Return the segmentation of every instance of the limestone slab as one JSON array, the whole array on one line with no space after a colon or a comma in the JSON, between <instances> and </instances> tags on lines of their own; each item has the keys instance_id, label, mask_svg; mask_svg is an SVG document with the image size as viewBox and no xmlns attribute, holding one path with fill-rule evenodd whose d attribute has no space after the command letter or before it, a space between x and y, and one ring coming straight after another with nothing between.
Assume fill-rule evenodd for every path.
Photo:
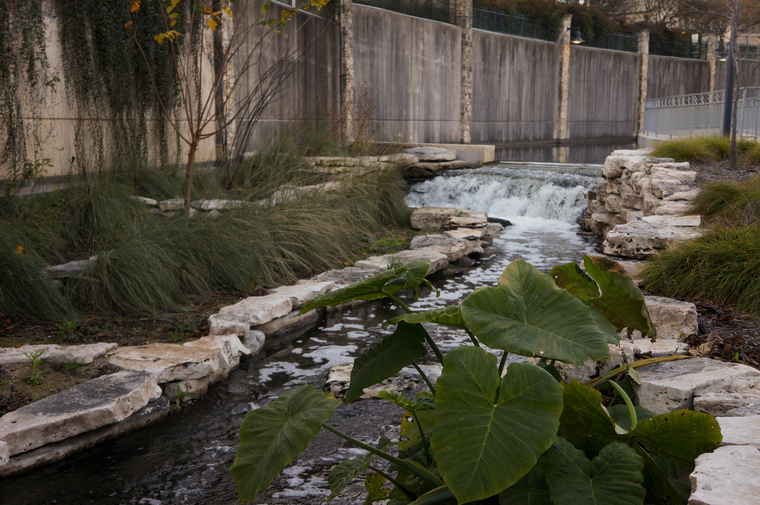
<instances>
[{"instance_id":1,"label":"limestone slab","mask_svg":"<svg viewBox=\"0 0 760 505\"><path fill-rule=\"evenodd\" d=\"M0 420L0 439L7 444L9 456L26 452L49 443L56 442L103 426L121 421L159 397L161 393L154 376L148 373L124 371L94 379L38 401L6 414Z\"/></svg>"},{"instance_id":2,"label":"limestone slab","mask_svg":"<svg viewBox=\"0 0 760 505\"><path fill-rule=\"evenodd\" d=\"M641 382L636 391L640 405L652 411L656 414L661 414L684 408L693 409L693 398L696 391L709 387L717 387L728 385L733 380L743 377L760 377L760 371L745 365L733 363L727 363L705 358L695 358L654 364L639 369Z\"/></svg>"},{"instance_id":3,"label":"limestone slab","mask_svg":"<svg viewBox=\"0 0 760 505\"><path fill-rule=\"evenodd\" d=\"M602 173L608 179L620 178L625 170L632 171L643 171L647 169L646 157L640 154L634 154L624 153L620 151L615 151L606 157Z\"/></svg>"},{"instance_id":4,"label":"limestone slab","mask_svg":"<svg viewBox=\"0 0 760 505\"><path fill-rule=\"evenodd\" d=\"M7 443L3 441L0 441L0 467L4 466L8 463L9 459L9 451Z\"/></svg>"},{"instance_id":5,"label":"limestone slab","mask_svg":"<svg viewBox=\"0 0 760 505\"><path fill-rule=\"evenodd\" d=\"M442 235L427 235L414 237L409 248L415 250L431 250L446 255L449 261L453 262L463 258L470 252L468 241L449 237Z\"/></svg>"},{"instance_id":6,"label":"limestone slab","mask_svg":"<svg viewBox=\"0 0 760 505\"><path fill-rule=\"evenodd\" d=\"M130 198L134 200L138 201L148 206L153 207L157 207L159 202L157 200L150 198L139 196L131 196Z\"/></svg>"},{"instance_id":7,"label":"limestone slab","mask_svg":"<svg viewBox=\"0 0 760 505\"><path fill-rule=\"evenodd\" d=\"M471 241L478 240L485 237L485 229L481 228L457 228L459 229L447 230L444 233L444 235L452 238Z\"/></svg>"},{"instance_id":8,"label":"limestone slab","mask_svg":"<svg viewBox=\"0 0 760 505\"><path fill-rule=\"evenodd\" d=\"M370 387L364 389L364 393L359 398L366 399L376 398L379 392L383 391L411 393L423 381L419 373L413 367L405 367L394 376ZM328 391L333 393L336 397L343 397L348 389L350 382L350 375L352 370L353 364L348 363L334 366L329 370L325 386ZM440 377L442 370L441 365L421 365L420 367L430 381L433 383Z\"/></svg>"},{"instance_id":9,"label":"limestone slab","mask_svg":"<svg viewBox=\"0 0 760 505\"><path fill-rule=\"evenodd\" d=\"M641 218L642 221L659 226L670 227L697 227L701 225L701 216L697 215L671 216L659 215L654 215Z\"/></svg>"},{"instance_id":10,"label":"limestone slab","mask_svg":"<svg viewBox=\"0 0 760 505\"><path fill-rule=\"evenodd\" d=\"M716 417L720 427L723 438L720 445L752 445L760 447L760 415L742 417Z\"/></svg>"},{"instance_id":11,"label":"limestone slab","mask_svg":"<svg viewBox=\"0 0 760 505\"><path fill-rule=\"evenodd\" d=\"M247 317L231 314L214 314L209 317L209 335L224 335L234 333L240 335L244 335L250 328L251 324Z\"/></svg>"},{"instance_id":12,"label":"limestone slab","mask_svg":"<svg viewBox=\"0 0 760 505\"><path fill-rule=\"evenodd\" d=\"M341 269L326 271L314 277L314 280L319 281L333 281L336 283L336 287L351 284L365 279L373 275L377 274L377 269L359 268L352 266Z\"/></svg>"},{"instance_id":13,"label":"limestone slab","mask_svg":"<svg viewBox=\"0 0 760 505\"><path fill-rule=\"evenodd\" d=\"M688 170L688 166L684 167L675 168L673 164L660 164L652 167L651 166L650 173L653 174L661 175L676 179L683 183L694 183L697 175L695 171Z\"/></svg>"},{"instance_id":14,"label":"limestone slab","mask_svg":"<svg viewBox=\"0 0 760 505\"><path fill-rule=\"evenodd\" d=\"M238 208L245 206L247 202L240 200L216 199L210 199L208 200L197 200L191 201L191 207L201 210L207 211L222 210L226 210Z\"/></svg>"},{"instance_id":15,"label":"limestone slab","mask_svg":"<svg viewBox=\"0 0 760 505\"><path fill-rule=\"evenodd\" d=\"M657 332L657 339L678 339L698 332L698 321L696 307L693 303L680 301L665 297L651 296L645 296L646 306Z\"/></svg>"},{"instance_id":16,"label":"limestone slab","mask_svg":"<svg viewBox=\"0 0 760 505\"><path fill-rule=\"evenodd\" d=\"M256 326L252 329L261 332L268 337L299 330L305 331L316 326L319 321L321 309L311 310L304 314L299 314L298 310L293 311L287 315L269 322L263 325Z\"/></svg>"},{"instance_id":17,"label":"limestone slab","mask_svg":"<svg viewBox=\"0 0 760 505\"><path fill-rule=\"evenodd\" d=\"M690 211L690 207L688 202L679 201L675 201L667 202L663 201L657 208L655 211L655 215L666 216L682 216Z\"/></svg>"},{"instance_id":18,"label":"limestone slab","mask_svg":"<svg viewBox=\"0 0 760 505\"><path fill-rule=\"evenodd\" d=\"M698 188L688 190L680 191L672 194L663 199L665 201L691 201L699 195L700 191Z\"/></svg>"},{"instance_id":19,"label":"limestone slab","mask_svg":"<svg viewBox=\"0 0 760 505\"><path fill-rule=\"evenodd\" d=\"M451 161L455 160L457 156L456 151L437 147L416 147L405 150L406 153L416 157L421 161Z\"/></svg>"},{"instance_id":20,"label":"limestone slab","mask_svg":"<svg viewBox=\"0 0 760 505\"><path fill-rule=\"evenodd\" d=\"M488 224L486 212L469 212L468 215L462 216L454 216L450 218L447 224L448 228L485 228Z\"/></svg>"},{"instance_id":21,"label":"limestone slab","mask_svg":"<svg viewBox=\"0 0 760 505\"><path fill-rule=\"evenodd\" d=\"M46 268L47 273L52 277L56 279L61 279L79 275L83 273L90 265L96 261L97 257L95 256L84 260L77 260L58 265L50 266Z\"/></svg>"},{"instance_id":22,"label":"limestone slab","mask_svg":"<svg viewBox=\"0 0 760 505\"><path fill-rule=\"evenodd\" d=\"M186 347L210 350L220 350L220 368L225 369L229 368L231 362L242 354L248 355L252 352L243 345L236 334L229 335L207 336L191 342L187 342L183 344Z\"/></svg>"},{"instance_id":23,"label":"limestone slab","mask_svg":"<svg viewBox=\"0 0 760 505\"><path fill-rule=\"evenodd\" d=\"M268 292L271 295L281 296L290 298L293 310L302 307L308 301L318 296L326 293L335 288L335 281L325 281L319 282L309 281L289 286L284 286L273 289Z\"/></svg>"},{"instance_id":24,"label":"limestone slab","mask_svg":"<svg viewBox=\"0 0 760 505\"><path fill-rule=\"evenodd\" d=\"M760 481L757 477L757 470L760 466L760 447L747 445L730 445L719 448L711 453L703 454L696 459L694 471L689 475L693 490L687 505L747 505L757 503L760 495Z\"/></svg>"},{"instance_id":25,"label":"limestone slab","mask_svg":"<svg viewBox=\"0 0 760 505\"><path fill-rule=\"evenodd\" d=\"M434 251L422 250L406 250L391 255L375 256L366 259L355 263L355 267L379 270L384 270L389 268L389 264L392 264L397 261L403 264L419 261L430 261L429 274L436 272L444 268L449 264L446 255Z\"/></svg>"},{"instance_id":26,"label":"limestone slab","mask_svg":"<svg viewBox=\"0 0 760 505\"><path fill-rule=\"evenodd\" d=\"M196 379L214 373L220 366L220 350L196 348L175 344L156 343L147 345L122 347L108 359L110 363L123 369L128 370L148 372L154 375L158 383L163 383L172 381Z\"/></svg>"},{"instance_id":27,"label":"limestone slab","mask_svg":"<svg viewBox=\"0 0 760 505\"><path fill-rule=\"evenodd\" d=\"M32 361L25 355L30 355L42 352L40 358L55 363L65 363L77 361L82 364L88 364L99 358L115 351L119 346L115 343L99 343L95 344L90 344L70 346L64 346L43 344L35 345L24 345L17 348L0 348L0 364L23 363L28 363Z\"/></svg>"},{"instance_id":28,"label":"limestone slab","mask_svg":"<svg viewBox=\"0 0 760 505\"><path fill-rule=\"evenodd\" d=\"M684 227L662 227L642 221L637 221L629 223L617 225L609 231L603 245L605 254L638 259L644 259L653 255L661 250L681 242L699 237L702 233L699 229Z\"/></svg>"},{"instance_id":29,"label":"limestone slab","mask_svg":"<svg viewBox=\"0 0 760 505\"><path fill-rule=\"evenodd\" d=\"M287 314L293 309L290 297L286 296L272 295L260 296L249 297L242 301L235 304L220 309L219 314L229 314L247 318L248 322L253 325L260 325Z\"/></svg>"},{"instance_id":30,"label":"limestone slab","mask_svg":"<svg viewBox=\"0 0 760 505\"><path fill-rule=\"evenodd\" d=\"M260 331L254 330L249 330L246 334L242 340L242 344L250 351L252 355L256 355L260 352L264 345L266 337L264 333Z\"/></svg>"},{"instance_id":31,"label":"limestone slab","mask_svg":"<svg viewBox=\"0 0 760 505\"><path fill-rule=\"evenodd\" d=\"M423 208L412 209L410 220L412 228L420 230L428 230L441 229L447 227L452 217L466 217L472 214L482 215L484 212L472 211L447 207L421 207Z\"/></svg>"},{"instance_id":32,"label":"limestone slab","mask_svg":"<svg viewBox=\"0 0 760 505\"><path fill-rule=\"evenodd\" d=\"M184 210L184 199L174 198L176 199L170 199L164 200L158 203L159 210L162 212Z\"/></svg>"},{"instance_id":33,"label":"limestone slab","mask_svg":"<svg viewBox=\"0 0 760 505\"><path fill-rule=\"evenodd\" d=\"M616 260L625 270L628 275L637 283L641 280L641 273L643 268L645 264L643 261L631 260Z\"/></svg>"},{"instance_id":34,"label":"limestone slab","mask_svg":"<svg viewBox=\"0 0 760 505\"><path fill-rule=\"evenodd\" d=\"M750 376L748 377L740 377L732 380L727 384L723 384L713 387L708 387L696 392L694 399L694 409L716 416L723 415L736 415L736 410L760 405L760 377Z\"/></svg>"},{"instance_id":35,"label":"limestone slab","mask_svg":"<svg viewBox=\"0 0 760 505\"><path fill-rule=\"evenodd\" d=\"M172 401L176 399L181 392L184 400L194 400L204 395L210 386L219 381L226 379L231 371L239 366L240 359L239 356L231 360L228 367L224 368L220 368L212 374L201 378L184 381L169 382L163 385L163 395Z\"/></svg>"},{"instance_id":36,"label":"limestone slab","mask_svg":"<svg viewBox=\"0 0 760 505\"><path fill-rule=\"evenodd\" d=\"M504 227L502 224L494 222L489 222L487 226L486 227L486 237L492 237L503 231Z\"/></svg>"},{"instance_id":37,"label":"limestone slab","mask_svg":"<svg viewBox=\"0 0 760 505\"><path fill-rule=\"evenodd\" d=\"M688 354L687 345L675 339L662 339L658 338L654 342L647 338L636 338L631 340L625 339L621 339L620 346L627 353L633 356L637 355L646 355L652 357L657 357Z\"/></svg>"}]
</instances>

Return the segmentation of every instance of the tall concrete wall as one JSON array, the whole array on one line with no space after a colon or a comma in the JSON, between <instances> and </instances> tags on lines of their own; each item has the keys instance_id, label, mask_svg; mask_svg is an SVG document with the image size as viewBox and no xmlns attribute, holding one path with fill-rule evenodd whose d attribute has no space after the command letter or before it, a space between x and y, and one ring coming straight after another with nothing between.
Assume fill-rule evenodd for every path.
<instances>
[{"instance_id":1,"label":"tall concrete wall","mask_svg":"<svg viewBox=\"0 0 760 505\"><path fill-rule=\"evenodd\" d=\"M648 98L656 98L696 93L707 91L709 87L710 70L708 62L704 60L677 58L664 56L650 55L648 73Z\"/></svg>"},{"instance_id":2,"label":"tall concrete wall","mask_svg":"<svg viewBox=\"0 0 760 505\"><path fill-rule=\"evenodd\" d=\"M568 126L568 138L573 139L636 136L638 125L639 56L634 53L604 50L590 47L571 46L570 65Z\"/></svg>"},{"instance_id":3,"label":"tall concrete wall","mask_svg":"<svg viewBox=\"0 0 760 505\"><path fill-rule=\"evenodd\" d=\"M476 143L502 143L519 141L542 140L553 138L558 108L558 47L554 43L475 30L473 34L473 104L472 141Z\"/></svg>"},{"instance_id":4,"label":"tall concrete wall","mask_svg":"<svg viewBox=\"0 0 760 505\"><path fill-rule=\"evenodd\" d=\"M367 6L355 4L353 8L354 36L354 53L356 98L359 108L370 107L377 138L390 141L433 142L458 142L460 119L461 31L457 26L417 18Z\"/></svg>"}]
</instances>

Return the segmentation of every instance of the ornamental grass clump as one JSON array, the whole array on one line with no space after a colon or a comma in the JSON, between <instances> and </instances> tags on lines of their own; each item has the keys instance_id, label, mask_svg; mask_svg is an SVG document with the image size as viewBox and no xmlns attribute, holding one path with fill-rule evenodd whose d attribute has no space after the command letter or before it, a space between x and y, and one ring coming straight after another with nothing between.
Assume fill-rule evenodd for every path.
<instances>
[{"instance_id":1,"label":"ornamental grass clump","mask_svg":"<svg viewBox=\"0 0 760 505\"><path fill-rule=\"evenodd\" d=\"M745 226L760 223L760 176L756 176L748 180L740 182L717 182L706 185L695 199L690 203L690 212L704 216L709 221L722 223L728 225Z\"/></svg>"},{"instance_id":2,"label":"ornamental grass clump","mask_svg":"<svg viewBox=\"0 0 760 505\"><path fill-rule=\"evenodd\" d=\"M708 136L685 137L669 140L658 144L652 151L652 156L659 157L672 158L680 162L684 161L709 164L730 158L731 142L729 137L718 135ZM742 155L744 163L755 164L760 156L760 144L753 140L741 139L737 141L737 152Z\"/></svg>"}]
</instances>

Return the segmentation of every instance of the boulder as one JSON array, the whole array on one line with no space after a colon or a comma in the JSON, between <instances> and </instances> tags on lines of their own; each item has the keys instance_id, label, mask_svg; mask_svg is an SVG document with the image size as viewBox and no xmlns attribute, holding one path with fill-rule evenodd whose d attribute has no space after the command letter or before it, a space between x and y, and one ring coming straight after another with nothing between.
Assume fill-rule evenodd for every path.
<instances>
[{"instance_id":1,"label":"boulder","mask_svg":"<svg viewBox=\"0 0 760 505\"><path fill-rule=\"evenodd\" d=\"M647 165L646 162L647 160L641 151L633 151L637 154L631 154L622 150L615 151L606 158L602 172L605 178L612 179L621 177L625 170L637 172L646 170Z\"/></svg>"},{"instance_id":2,"label":"boulder","mask_svg":"<svg viewBox=\"0 0 760 505\"><path fill-rule=\"evenodd\" d=\"M251 325L258 325L266 323L274 319L287 315L293 309L290 296L270 295L264 296L253 296L232 305L221 308L219 314L240 316L239 317L246 318Z\"/></svg>"},{"instance_id":3,"label":"boulder","mask_svg":"<svg viewBox=\"0 0 760 505\"><path fill-rule=\"evenodd\" d=\"M655 215L668 216L682 216L688 213L690 209L689 203L680 201L675 201L667 202L663 201L657 208L655 211Z\"/></svg>"},{"instance_id":4,"label":"boulder","mask_svg":"<svg viewBox=\"0 0 760 505\"><path fill-rule=\"evenodd\" d=\"M53 363L67 363L76 361L81 364L87 364L91 363L96 359L113 352L118 348L118 344L114 343L99 343L95 344L91 344L68 346L50 345L46 344L30 345L23 345L17 348L0 348L0 364L23 363L32 362L25 354L31 355L42 351L40 358Z\"/></svg>"},{"instance_id":5,"label":"boulder","mask_svg":"<svg viewBox=\"0 0 760 505\"><path fill-rule=\"evenodd\" d=\"M83 273L90 265L96 261L97 256L92 256L91 258L83 260L76 260L64 264L47 267L46 270L49 275L55 279L61 279L79 275Z\"/></svg>"},{"instance_id":6,"label":"boulder","mask_svg":"<svg viewBox=\"0 0 760 505\"><path fill-rule=\"evenodd\" d=\"M405 150L405 152L410 155L417 157L421 161L455 161L457 156L456 151L437 147L416 147Z\"/></svg>"},{"instance_id":7,"label":"boulder","mask_svg":"<svg viewBox=\"0 0 760 505\"><path fill-rule=\"evenodd\" d=\"M170 199L164 200L158 203L158 207L161 212L179 211L184 209L184 199L174 198L176 199Z\"/></svg>"},{"instance_id":8,"label":"boulder","mask_svg":"<svg viewBox=\"0 0 760 505\"><path fill-rule=\"evenodd\" d=\"M283 317L273 320L268 323L254 327L253 330L270 337L293 331L300 330L305 331L314 327L318 324L321 310L311 310L304 314L299 315L299 311L295 310Z\"/></svg>"},{"instance_id":9,"label":"boulder","mask_svg":"<svg viewBox=\"0 0 760 505\"><path fill-rule=\"evenodd\" d=\"M483 223L478 225L484 227L487 222L487 216L486 212L443 207L423 207L421 208L413 209L410 218L412 228L420 230L433 230L453 227L450 222L452 218L463 218L463 222L470 222Z\"/></svg>"},{"instance_id":10,"label":"boulder","mask_svg":"<svg viewBox=\"0 0 760 505\"><path fill-rule=\"evenodd\" d=\"M650 216L646 216L641 218L642 221L652 224L665 227L691 227L695 228L700 226L701 222L701 216L697 215L669 216L661 215L654 215Z\"/></svg>"},{"instance_id":11,"label":"boulder","mask_svg":"<svg viewBox=\"0 0 760 505\"><path fill-rule=\"evenodd\" d=\"M650 174L665 176L679 180L682 183L694 183L696 180L696 172L688 170L688 164L687 162L684 170L671 168L676 164L661 164L653 166L650 170Z\"/></svg>"},{"instance_id":12,"label":"boulder","mask_svg":"<svg viewBox=\"0 0 760 505\"><path fill-rule=\"evenodd\" d=\"M663 200L649 193L645 193L642 200L641 210L647 215L651 215L655 214L660 205L663 203Z\"/></svg>"},{"instance_id":13,"label":"boulder","mask_svg":"<svg viewBox=\"0 0 760 505\"><path fill-rule=\"evenodd\" d=\"M8 455L12 456L104 426L121 421L162 395L154 376L147 373L125 371L96 378L88 382L75 386L6 414L0 420L0 439L7 444Z\"/></svg>"},{"instance_id":14,"label":"boulder","mask_svg":"<svg viewBox=\"0 0 760 505\"><path fill-rule=\"evenodd\" d=\"M760 466L760 447L755 445L728 445L717 449L711 453L702 454L696 459L694 471L689 475L692 486L692 492L687 505L742 505L756 503L760 494L760 482L757 478L757 470Z\"/></svg>"},{"instance_id":15,"label":"boulder","mask_svg":"<svg viewBox=\"0 0 760 505\"><path fill-rule=\"evenodd\" d=\"M152 207L157 207L159 203L157 200L150 198L139 196L131 196L130 198L146 205Z\"/></svg>"},{"instance_id":16,"label":"boulder","mask_svg":"<svg viewBox=\"0 0 760 505\"><path fill-rule=\"evenodd\" d=\"M191 207L205 211L215 211L239 208L245 206L247 202L240 200L214 199L208 200L199 200L191 201Z\"/></svg>"},{"instance_id":17,"label":"boulder","mask_svg":"<svg viewBox=\"0 0 760 505\"><path fill-rule=\"evenodd\" d=\"M634 210L641 210L642 202L643 198L639 195L631 193L626 192L621 195L623 207Z\"/></svg>"},{"instance_id":18,"label":"boulder","mask_svg":"<svg viewBox=\"0 0 760 505\"><path fill-rule=\"evenodd\" d=\"M462 240L466 240L470 241L479 240L485 237L486 233L486 230L482 228L459 228L457 229L444 231L444 235L451 238Z\"/></svg>"},{"instance_id":19,"label":"boulder","mask_svg":"<svg viewBox=\"0 0 760 505\"><path fill-rule=\"evenodd\" d=\"M716 417L720 427L723 438L721 444L722 446L731 445L749 445L760 446L760 415L742 417Z\"/></svg>"},{"instance_id":20,"label":"boulder","mask_svg":"<svg viewBox=\"0 0 760 505\"><path fill-rule=\"evenodd\" d=\"M698 333L698 324L696 307L693 303L680 301L665 297L651 296L646 296L645 301L650 317L656 328L658 340L665 339L676 339ZM639 332L634 332L634 335Z\"/></svg>"},{"instance_id":21,"label":"boulder","mask_svg":"<svg viewBox=\"0 0 760 505\"><path fill-rule=\"evenodd\" d=\"M712 387L707 387L694 393L694 408L699 411L708 413L715 416L735 414L728 414L739 409L760 405L760 377L741 377L731 381L730 383Z\"/></svg>"},{"instance_id":22,"label":"boulder","mask_svg":"<svg viewBox=\"0 0 760 505\"><path fill-rule=\"evenodd\" d=\"M621 265L625 270L628 275L638 284L642 278L641 273L646 263L642 261L632 260L624 260L616 259L615 261Z\"/></svg>"},{"instance_id":23,"label":"boulder","mask_svg":"<svg viewBox=\"0 0 760 505\"><path fill-rule=\"evenodd\" d=\"M733 380L743 377L760 377L760 371L746 365L716 361L706 358L695 358L689 359L659 363L639 368L641 382L636 392L640 405L650 410L656 414L662 414L684 408L691 409L695 392L710 387L723 387L729 385Z\"/></svg>"},{"instance_id":24,"label":"boulder","mask_svg":"<svg viewBox=\"0 0 760 505\"><path fill-rule=\"evenodd\" d=\"M209 317L209 335L224 335L231 334L244 335L250 328L251 324L247 317L233 314L214 314Z\"/></svg>"},{"instance_id":25,"label":"boulder","mask_svg":"<svg viewBox=\"0 0 760 505\"><path fill-rule=\"evenodd\" d=\"M293 309L298 309L303 306L306 302L318 296L326 293L334 289L335 285L335 281L325 281L319 282L311 281L295 284L296 285L278 287L269 291L269 295L273 295L290 298Z\"/></svg>"},{"instance_id":26,"label":"boulder","mask_svg":"<svg viewBox=\"0 0 760 505\"><path fill-rule=\"evenodd\" d=\"M236 333L228 335L214 336L203 337L195 341L184 343L183 346L194 348L212 350L220 350L219 364L221 369L227 369L231 367L231 363L242 354L246 355L251 354L250 350L242 344Z\"/></svg>"},{"instance_id":27,"label":"boulder","mask_svg":"<svg viewBox=\"0 0 760 505\"><path fill-rule=\"evenodd\" d=\"M447 227L456 229L459 228L482 228L488 225L486 212L476 212L472 211L464 216L452 216L449 220Z\"/></svg>"},{"instance_id":28,"label":"boulder","mask_svg":"<svg viewBox=\"0 0 760 505\"><path fill-rule=\"evenodd\" d=\"M241 341L244 346L250 351L252 355L258 354L263 348L265 341L266 337L264 333L260 331L254 330L249 330L246 334Z\"/></svg>"},{"instance_id":29,"label":"boulder","mask_svg":"<svg viewBox=\"0 0 760 505\"><path fill-rule=\"evenodd\" d=\"M701 236L702 232L698 229L686 227L663 227L642 221L636 221L629 223L616 225L608 233L603 245L605 254L638 259L644 259L658 253L658 251L684 241L693 239Z\"/></svg>"},{"instance_id":30,"label":"boulder","mask_svg":"<svg viewBox=\"0 0 760 505\"><path fill-rule=\"evenodd\" d=\"M388 269L390 265L397 262L403 265L417 261L430 261L430 266L428 271L428 275L436 272L444 268L448 265L448 260L445 254L430 250L407 250L393 254L369 257L365 260L355 262L355 266L359 268L382 270Z\"/></svg>"},{"instance_id":31,"label":"boulder","mask_svg":"<svg viewBox=\"0 0 760 505\"><path fill-rule=\"evenodd\" d=\"M660 199L662 199L675 193L690 189L688 185L683 184L678 178L668 176L660 174L654 174L650 176L650 182L649 191L655 196Z\"/></svg>"},{"instance_id":32,"label":"boulder","mask_svg":"<svg viewBox=\"0 0 760 505\"><path fill-rule=\"evenodd\" d=\"M122 347L109 359L110 363L123 369L135 371L147 372L153 374L159 384L174 381L196 379L212 374L220 367L220 359L221 351L217 349L208 349L188 347L183 345L157 343L147 345Z\"/></svg>"},{"instance_id":33,"label":"boulder","mask_svg":"<svg viewBox=\"0 0 760 505\"><path fill-rule=\"evenodd\" d=\"M503 231L504 227L501 223L489 222L486 228L485 238L491 238Z\"/></svg>"},{"instance_id":34,"label":"boulder","mask_svg":"<svg viewBox=\"0 0 760 505\"><path fill-rule=\"evenodd\" d=\"M9 459L9 453L8 444L5 442L0 440L0 467L4 466L8 463Z\"/></svg>"},{"instance_id":35,"label":"boulder","mask_svg":"<svg viewBox=\"0 0 760 505\"><path fill-rule=\"evenodd\" d=\"M468 241L453 238L442 235L426 235L414 237L410 246L410 250L431 250L445 255L450 263L461 259L465 257L470 249Z\"/></svg>"},{"instance_id":36,"label":"boulder","mask_svg":"<svg viewBox=\"0 0 760 505\"><path fill-rule=\"evenodd\" d=\"M239 356L232 359L227 368L220 368L210 375L198 379L194 379L183 381L170 382L163 385L163 395L172 401L177 399L180 394L182 394L182 400L193 400L198 398L206 393L211 385L222 380L226 379L231 371L239 366Z\"/></svg>"}]
</instances>

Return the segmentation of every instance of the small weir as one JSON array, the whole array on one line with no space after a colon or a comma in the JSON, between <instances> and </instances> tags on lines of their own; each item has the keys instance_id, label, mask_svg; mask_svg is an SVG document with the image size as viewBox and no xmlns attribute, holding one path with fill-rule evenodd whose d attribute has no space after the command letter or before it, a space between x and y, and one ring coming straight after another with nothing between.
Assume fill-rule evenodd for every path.
<instances>
[{"instance_id":1,"label":"small weir","mask_svg":"<svg viewBox=\"0 0 760 505\"><path fill-rule=\"evenodd\" d=\"M142 505L197 504L238 504L236 486L229 472L237 446L237 431L246 412L264 405L287 389L306 383L321 388L330 367L347 362L393 328L382 328L382 322L399 311L393 304L377 302L339 312L328 312L319 328L302 335L268 340L264 353L248 361L227 380L212 387L206 396L161 422L57 463L0 482L0 503L7 505L55 504ZM444 206L479 210L514 223L494 238L495 249L456 276L437 281L440 297L429 291L411 308L424 309L457 303L475 287L494 284L505 267L514 259L524 259L544 271L556 264L579 260L583 253L594 253L594 240L580 234L576 220L586 205L585 194L599 181L598 177L558 171L556 166L515 167L511 164L495 164L481 169L449 172L444 176L412 186L407 202L411 206ZM330 492L325 476L338 461L356 454L330 433L321 433L306 452L255 502L261 504L314 504L322 502ZM397 436L398 412L387 402L361 401L339 407L331 423L353 435L372 434L365 439L374 442L379 435ZM445 350L468 340L464 333L436 328L433 335ZM363 485L352 485L332 504L363 504Z\"/></svg>"}]
</instances>

